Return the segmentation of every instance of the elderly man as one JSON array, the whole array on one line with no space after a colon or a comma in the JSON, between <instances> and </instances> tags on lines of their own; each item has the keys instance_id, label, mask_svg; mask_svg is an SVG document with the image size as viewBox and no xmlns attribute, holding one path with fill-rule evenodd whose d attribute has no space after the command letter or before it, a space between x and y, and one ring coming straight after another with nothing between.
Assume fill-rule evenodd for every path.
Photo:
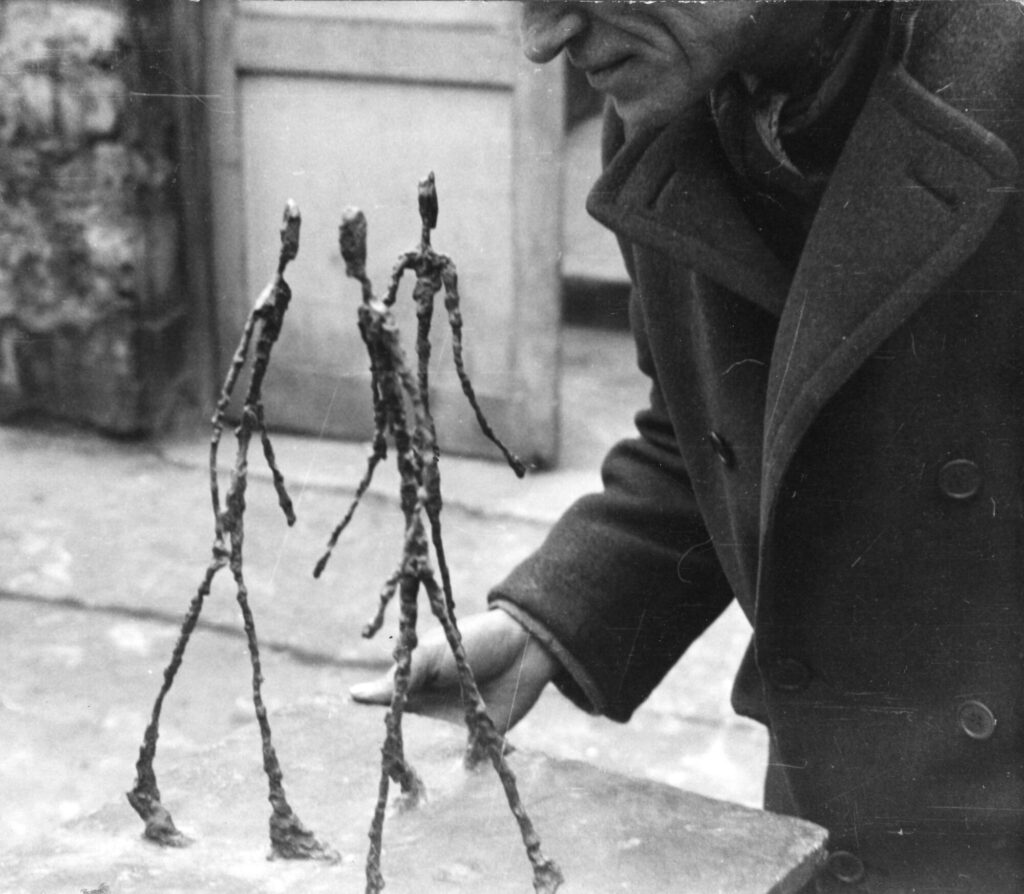
<instances>
[{"instance_id":1,"label":"elderly man","mask_svg":"<svg viewBox=\"0 0 1024 894\"><path fill-rule=\"evenodd\" d=\"M1019 164L1024 157L1024 7L1014 2L717 2L706 3L526 3L522 14L525 54L540 63L564 53L609 100L605 171L590 195L588 210L619 236L634 286L630 310L641 369L652 379L650 407L637 415L638 437L614 447L603 466L604 490L571 507L540 549L491 593L492 611L466 620L462 629L485 696L500 727L515 724L550 680L584 708L624 721L731 600L738 599L754 630L733 691L735 709L767 725L771 744L764 806L818 822L830 830L830 856L813 890L1024 892L1024 202ZM417 693L455 701L455 678L441 643L427 639L413 668ZM386 700L391 683L384 679L353 690L360 701Z\"/></svg>"}]
</instances>

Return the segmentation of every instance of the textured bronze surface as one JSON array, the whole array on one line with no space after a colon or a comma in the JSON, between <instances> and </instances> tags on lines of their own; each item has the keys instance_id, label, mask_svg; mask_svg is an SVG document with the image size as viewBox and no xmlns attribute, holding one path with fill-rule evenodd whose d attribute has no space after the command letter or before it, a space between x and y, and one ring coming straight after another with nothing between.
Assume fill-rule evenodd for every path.
<instances>
[{"instance_id":1,"label":"textured bronze surface","mask_svg":"<svg viewBox=\"0 0 1024 894\"><path fill-rule=\"evenodd\" d=\"M346 210L338 236L347 275L362 284L362 300L358 313L359 329L369 355L375 428L371 456L353 502L334 532L313 574L319 576L373 476L376 466L386 457L389 437L393 441L400 478L400 503L406 525L401 562L381 590L377 612L363 631L369 637L381 628L388 603L398 594L400 615L392 701L387 715L378 798L370 831L370 846L366 867L366 894L377 894L384 886L381 864L383 829L390 780L400 785L406 807L422 800L424 784L405 758L401 720L408 696L412 652L417 644L416 630L419 590L424 588L431 610L442 626L458 670L469 737L466 759L470 765L489 758L498 775L519 828L533 871L533 885L536 892L555 892L563 879L557 865L542 853L540 840L518 794L515 776L504 757L504 742L488 715L467 659L456 621L452 584L441 533L442 503L437 435L429 400L430 331L435 296L444 288L446 309L453 338L454 362L465 394L485 435L497 445L518 476L525 474L524 465L504 447L484 418L463 364L461 311L455 264L445 255L434 252L429 236L437 221L438 205L433 173L419 183L419 209L422 225L420 246L402 255L394 266L386 298L378 300L366 272L366 218L360 210ZM416 279L412 294L417 314L416 374L409 367L392 310L404 271L413 270ZM440 573L439 584L430 560L431 542Z\"/></svg>"},{"instance_id":2,"label":"textured bronze surface","mask_svg":"<svg viewBox=\"0 0 1024 894\"><path fill-rule=\"evenodd\" d=\"M210 487L215 529L212 557L200 586L187 611L148 724L136 766L136 782L126 797L145 822L145 837L161 845L181 847L189 843L162 804L153 765L163 702L173 683L217 572L228 566L236 585L236 596L242 615L252 670L252 697L262 742L263 766L269 782L271 856L285 858L336 859L337 855L319 841L300 821L286 799L281 768L272 742L271 729L262 696L263 677L257 636L243 571L244 519L249 447L253 434L258 432L280 505L290 526L296 517L275 459L265 420L261 392L272 349L280 334L291 291L283 275L288 263L296 257L299 245L300 213L291 201L285 208L278 267L274 278L262 292L247 319L213 416L209 463ZM237 452L228 490L221 506L217 469L218 448L233 390L246 362L257 323L259 327L250 380L236 433Z\"/></svg>"}]
</instances>

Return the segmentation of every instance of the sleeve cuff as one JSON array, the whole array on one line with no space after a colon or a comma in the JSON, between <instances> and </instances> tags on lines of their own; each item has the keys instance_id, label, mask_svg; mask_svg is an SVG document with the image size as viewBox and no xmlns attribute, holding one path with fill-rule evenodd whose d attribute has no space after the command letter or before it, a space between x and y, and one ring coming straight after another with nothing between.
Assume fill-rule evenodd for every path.
<instances>
[{"instance_id":1,"label":"sleeve cuff","mask_svg":"<svg viewBox=\"0 0 1024 894\"><path fill-rule=\"evenodd\" d=\"M571 655L544 624L509 600L499 597L492 597L491 608L497 608L506 612L546 649L560 664L563 670L553 681L558 689L579 707L591 714L605 714L606 702L593 680L580 662Z\"/></svg>"}]
</instances>

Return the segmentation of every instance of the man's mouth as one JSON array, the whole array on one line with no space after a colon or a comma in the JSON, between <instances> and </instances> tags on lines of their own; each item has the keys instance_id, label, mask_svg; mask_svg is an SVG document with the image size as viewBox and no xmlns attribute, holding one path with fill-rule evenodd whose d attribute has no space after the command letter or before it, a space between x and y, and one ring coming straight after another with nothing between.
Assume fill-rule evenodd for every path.
<instances>
[{"instance_id":1,"label":"man's mouth","mask_svg":"<svg viewBox=\"0 0 1024 894\"><path fill-rule=\"evenodd\" d=\"M624 56L607 61L581 66L588 81L595 89L602 89L602 85L607 84L629 61L631 56Z\"/></svg>"}]
</instances>

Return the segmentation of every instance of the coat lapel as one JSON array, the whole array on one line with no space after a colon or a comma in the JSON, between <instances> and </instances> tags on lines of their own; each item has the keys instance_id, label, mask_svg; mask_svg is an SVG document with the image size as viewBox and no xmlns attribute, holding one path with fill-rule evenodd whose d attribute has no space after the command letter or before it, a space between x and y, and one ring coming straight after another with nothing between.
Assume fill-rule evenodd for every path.
<instances>
[{"instance_id":1,"label":"coat lapel","mask_svg":"<svg viewBox=\"0 0 1024 894\"><path fill-rule=\"evenodd\" d=\"M931 94L898 65L882 72L850 137L824 197L786 301L775 344L766 400L761 530L765 536L781 479L800 441L820 409L893 331L905 322L943 279L949 276L974 252L997 218L1018 175L1015 155L1001 140Z\"/></svg>"},{"instance_id":2,"label":"coat lapel","mask_svg":"<svg viewBox=\"0 0 1024 894\"><path fill-rule=\"evenodd\" d=\"M765 539L781 480L797 446L821 408L895 329L908 320L944 278L948 277L974 252L997 219L1018 177L1017 157L997 136L942 101L896 64L885 68L875 83L825 193L794 278L788 273L750 224L732 190L711 122L688 120L630 140L610 162L588 197L588 212L628 242L656 248L781 318L772 359L765 410L760 526Z\"/></svg>"},{"instance_id":3,"label":"coat lapel","mask_svg":"<svg viewBox=\"0 0 1024 894\"><path fill-rule=\"evenodd\" d=\"M589 194L587 208L590 214L626 241L658 249L777 316L781 313L791 277L749 222L731 188L721 153L713 151L717 138L710 121L690 118L667 128L632 138L607 167Z\"/></svg>"}]
</instances>

